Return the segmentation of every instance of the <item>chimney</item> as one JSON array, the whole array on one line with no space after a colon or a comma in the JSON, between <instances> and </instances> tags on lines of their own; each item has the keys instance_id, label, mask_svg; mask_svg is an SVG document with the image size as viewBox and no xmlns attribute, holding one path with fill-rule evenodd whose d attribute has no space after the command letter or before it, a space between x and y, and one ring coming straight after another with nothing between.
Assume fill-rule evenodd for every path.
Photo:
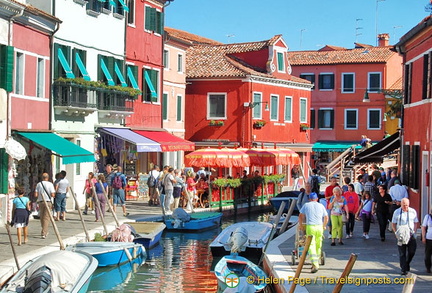
<instances>
[{"instance_id":1,"label":"chimney","mask_svg":"<svg viewBox=\"0 0 432 293\"><path fill-rule=\"evenodd\" d=\"M389 45L389 38L390 38L388 33L381 33L383 34L378 34L378 47L384 47Z\"/></svg>"}]
</instances>

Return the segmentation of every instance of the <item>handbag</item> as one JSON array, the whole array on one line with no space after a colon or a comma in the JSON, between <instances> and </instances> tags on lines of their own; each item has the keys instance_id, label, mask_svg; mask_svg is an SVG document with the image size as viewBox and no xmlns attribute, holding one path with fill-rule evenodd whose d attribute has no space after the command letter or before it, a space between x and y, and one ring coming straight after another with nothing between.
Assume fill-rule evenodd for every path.
<instances>
[{"instance_id":1,"label":"handbag","mask_svg":"<svg viewBox=\"0 0 432 293\"><path fill-rule=\"evenodd\" d=\"M26 210L27 211L29 216L32 214L32 211L28 209L27 208L26 206ZM18 198L25 207L26 205L24 203L20 197L18 197Z\"/></svg>"},{"instance_id":2,"label":"handbag","mask_svg":"<svg viewBox=\"0 0 432 293\"><path fill-rule=\"evenodd\" d=\"M348 219L345 210L342 214L342 223L347 223L348 221Z\"/></svg>"}]
</instances>

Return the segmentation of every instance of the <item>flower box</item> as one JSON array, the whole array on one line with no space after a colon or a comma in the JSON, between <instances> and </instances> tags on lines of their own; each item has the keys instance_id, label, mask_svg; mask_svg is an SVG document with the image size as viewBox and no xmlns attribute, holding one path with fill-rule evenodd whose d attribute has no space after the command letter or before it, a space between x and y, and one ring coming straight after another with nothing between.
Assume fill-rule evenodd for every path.
<instances>
[{"instance_id":1,"label":"flower box","mask_svg":"<svg viewBox=\"0 0 432 293\"><path fill-rule=\"evenodd\" d=\"M224 121L220 120L212 120L209 122L209 126L222 126L224 125Z\"/></svg>"},{"instance_id":2,"label":"flower box","mask_svg":"<svg viewBox=\"0 0 432 293\"><path fill-rule=\"evenodd\" d=\"M253 127L256 128L262 128L264 125L265 127L266 121L262 120L257 120L253 122Z\"/></svg>"},{"instance_id":3,"label":"flower box","mask_svg":"<svg viewBox=\"0 0 432 293\"><path fill-rule=\"evenodd\" d=\"M310 128L309 124L303 123L300 124L300 129L301 131L305 131L309 129Z\"/></svg>"}]
</instances>

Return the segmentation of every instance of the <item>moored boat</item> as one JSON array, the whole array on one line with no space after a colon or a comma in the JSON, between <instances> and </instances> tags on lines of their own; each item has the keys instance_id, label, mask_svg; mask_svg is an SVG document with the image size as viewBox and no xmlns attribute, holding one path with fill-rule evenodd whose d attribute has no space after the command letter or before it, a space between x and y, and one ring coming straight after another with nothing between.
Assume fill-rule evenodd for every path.
<instances>
[{"instance_id":1,"label":"moored boat","mask_svg":"<svg viewBox=\"0 0 432 293\"><path fill-rule=\"evenodd\" d=\"M159 241L166 226L164 223L156 222L126 222L126 224L132 227L132 232L134 236L133 242L136 243L141 244L147 249L154 247Z\"/></svg>"},{"instance_id":2,"label":"moored boat","mask_svg":"<svg viewBox=\"0 0 432 293\"><path fill-rule=\"evenodd\" d=\"M80 292L86 292L92 275L98 265L98 261L90 255L84 252L78 251L74 252L70 251L60 250L39 256L27 262L2 288L0 292L71 292L75 293Z\"/></svg>"},{"instance_id":3,"label":"moored boat","mask_svg":"<svg viewBox=\"0 0 432 293\"><path fill-rule=\"evenodd\" d=\"M214 240L210 245L211 252L214 257L231 254L233 248L238 253L243 256L248 257L258 258L260 257L267 242L270 240L273 224L266 222L240 222L231 225L224 229ZM243 243L244 237L246 239Z\"/></svg>"},{"instance_id":4,"label":"moored boat","mask_svg":"<svg viewBox=\"0 0 432 293\"><path fill-rule=\"evenodd\" d=\"M299 194L300 194L300 191L284 191L286 192L279 193L277 196L270 198L270 202L273 207L275 211L278 211L283 201L284 202L287 203L286 204L283 212L287 212L290 205L289 202L294 199L297 199ZM298 211L297 207L295 205L294 210L294 211Z\"/></svg>"},{"instance_id":5,"label":"moored boat","mask_svg":"<svg viewBox=\"0 0 432 293\"><path fill-rule=\"evenodd\" d=\"M99 263L99 267L109 266L114 265L119 265L125 262L131 261L136 258L140 257L144 259L146 258L146 251L143 245L130 242L100 242L96 241L94 242L87 242L77 243L66 248L67 250L76 251L82 251L87 253L91 255L97 259Z\"/></svg>"},{"instance_id":6,"label":"moored boat","mask_svg":"<svg viewBox=\"0 0 432 293\"><path fill-rule=\"evenodd\" d=\"M229 291L232 292L258 292L264 290L267 284L265 281L267 277L266 273L261 268L245 258L234 254L233 255L225 256L216 264L214 272L218 280L218 292L223 292L228 288L235 288L235 291Z\"/></svg>"}]
</instances>

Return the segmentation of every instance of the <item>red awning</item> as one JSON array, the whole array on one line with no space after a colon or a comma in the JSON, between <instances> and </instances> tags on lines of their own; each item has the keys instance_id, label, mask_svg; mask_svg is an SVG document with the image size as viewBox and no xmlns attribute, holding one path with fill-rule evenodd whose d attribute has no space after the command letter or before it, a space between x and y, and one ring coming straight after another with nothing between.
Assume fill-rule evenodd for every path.
<instances>
[{"instance_id":1,"label":"red awning","mask_svg":"<svg viewBox=\"0 0 432 293\"><path fill-rule=\"evenodd\" d=\"M158 142L161 146L162 151L195 151L195 145L194 143L173 135L167 132L161 131L154 131L134 130L136 133L154 141Z\"/></svg>"}]
</instances>

